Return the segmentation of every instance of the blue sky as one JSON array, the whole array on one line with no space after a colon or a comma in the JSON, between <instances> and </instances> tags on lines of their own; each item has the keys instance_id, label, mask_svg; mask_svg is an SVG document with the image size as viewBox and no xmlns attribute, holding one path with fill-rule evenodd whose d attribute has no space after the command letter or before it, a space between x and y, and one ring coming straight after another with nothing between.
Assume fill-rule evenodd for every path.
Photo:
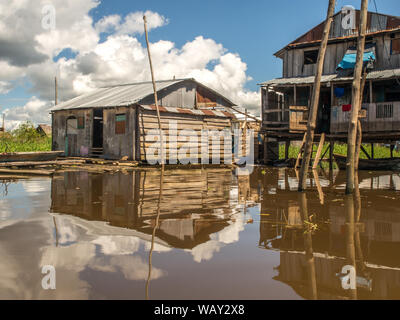
<instances>
[{"instance_id":1,"label":"blue sky","mask_svg":"<svg viewBox=\"0 0 400 320\"><path fill-rule=\"evenodd\" d=\"M154 43L163 40L171 41L179 49L199 36L207 39L211 39L225 48L227 52L237 54L243 62L247 64L246 76L253 78L243 84L243 89L254 92L258 90L257 83L281 76L282 68L281 61L273 56L275 52L307 31L324 20L326 15L328 0L306 0L302 1L286 0L273 1L269 0L257 1L219 0L187 1L179 0L157 0L137 1L115 0L104 0L95 8L87 12L93 20L93 25L106 16L117 14L122 18L133 12L150 10L168 19L168 23L150 31L150 41ZM34 85L26 78L18 77L6 80L14 88L6 94L0 95L0 110L24 105L28 101L34 96L46 100L45 95L38 91L38 85ZM400 9L399 0L376 0L379 12L400 16ZM336 12L345 5L352 5L359 9L361 0L337 0ZM68 59L75 58L76 52L67 49L56 57L52 57L53 61L57 61L60 57ZM144 36L138 33L135 37L144 46ZM370 1L369 11L375 11L374 2ZM215 61L211 61L207 68L213 69ZM107 35L102 34L100 42L107 40ZM80 38L80 33L75 35ZM47 84L51 86L51 80Z\"/></svg>"},{"instance_id":2,"label":"blue sky","mask_svg":"<svg viewBox=\"0 0 400 320\"><path fill-rule=\"evenodd\" d=\"M248 87L255 90L257 82L281 76L282 66L279 60L272 55L281 48L325 19L328 4L328 0L306 0L302 1L286 0L241 1L237 0L226 1L222 0L184 1L173 0L169 1L158 0L136 1L113 0L113 1L104 0L99 7L93 10L92 14L95 20L105 15L140 10L150 10L160 13L169 19L169 24L152 32L151 41L166 39L173 41L180 46L199 35L213 39L230 51L238 53L248 65L248 74L255 80L248 82ZM399 0L376 0L378 9L381 13L400 15L400 5ZM336 12L345 5L352 5L359 10L361 1L347 0L338 0ZM374 3L370 1L369 11L375 11Z\"/></svg>"}]
</instances>

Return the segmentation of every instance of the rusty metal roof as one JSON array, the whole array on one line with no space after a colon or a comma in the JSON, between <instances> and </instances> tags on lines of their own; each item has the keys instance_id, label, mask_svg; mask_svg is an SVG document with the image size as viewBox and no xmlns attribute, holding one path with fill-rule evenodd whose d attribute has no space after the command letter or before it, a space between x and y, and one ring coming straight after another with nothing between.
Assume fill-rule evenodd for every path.
<instances>
[{"instance_id":1,"label":"rusty metal roof","mask_svg":"<svg viewBox=\"0 0 400 320\"><path fill-rule=\"evenodd\" d=\"M373 12L368 12L367 25L367 36L377 35L381 33L394 32L398 31L400 27L400 17ZM345 40L358 37L358 24L360 17L360 10L356 10L356 29L354 30L342 28L341 24L344 14L340 11L334 15L329 37L329 42ZM275 53L274 56L280 57L285 49L292 48L299 46L315 45L321 42L325 21L324 21L310 30Z\"/></svg>"},{"instance_id":2,"label":"rusty metal roof","mask_svg":"<svg viewBox=\"0 0 400 320\"><path fill-rule=\"evenodd\" d=\"M313 84L315 80L315 76L309 76L307 77L280 78L278 78L261 83L257 85L264 86L285 86L292 85ZM371 71L367 76L367 80L382 80L396 78L400 78L400 69L387 69L389 70ZM353 80L353 77L341 77L337 74L333 74L331 75L323 75L321 79L321 83L351 81Z\"/></svg>"},{"instance_id":3,"label":"rusty metal roof","mask_svg":"<svg viewBox=\"0 0 400 320\"><path fill-rule=\"evenodd\" d=\"M159 110L161 114L167 112L184 114L197 115L203 116L224 117L235 118L235 115L229 112L221 110L203 109L189 109L170 107L159 106ZM156 111L156 106L152 105L141 105L142 108L146 110L152 111Z\"/></svg>"},{"instance_id":4,"label":"rusty metal roof","mask_svg":"<svg viewBox=\"0 0 400 320\"><path fill-rule=\"evenodd\" d=\"M141 83L136 83L112 86L96 89L86 94L77 97L68 101L59 104L50 110L52 112L62 110L90 108L101 108L114 107L129 106L138 103L145 98L153 94L153 87L152 82L139 82ZM190 78L188 79L183 79L156 81L157 87L157 92L176 84L186 81L190 81L211 91L222 98L233 106L235 104L217 92Z\"/></svg>"}]
</instances>

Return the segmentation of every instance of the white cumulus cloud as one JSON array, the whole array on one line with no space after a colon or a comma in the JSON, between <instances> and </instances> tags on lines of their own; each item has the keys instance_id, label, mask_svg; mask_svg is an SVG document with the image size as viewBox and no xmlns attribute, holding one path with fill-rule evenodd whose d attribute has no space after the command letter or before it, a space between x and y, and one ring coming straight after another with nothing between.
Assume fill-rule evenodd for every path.
<instances>
[{"instance_id":1,"label":"white cumulus cloud","mask_svg":"<svg viewBox=\"0 0 400 320\"><path fill-rule=\"evenodd\" d=\"M116 14L105 16L95 23L89 12L98 6L99 2L95 0L56 0L52 2L56 10L56 28L52 30L44 30L41 25L42 14L41 10L48 0L28 1L21 0L12 2L0 0L0 66L2 70L0 77L0 94L7 94L20 79L28 79L31 84L31 90L34 95L25 105L7 109L6 113L9 126L14 126L21 121L29 119L37 123L48 123L50 119L48 113L49 108L54 104L54 75L58 76L59 102L64 101L99 87L124 83L147 81L151 79L148 63L147 51L143 41L143 13L147 18L149 30L161 27L169 23L168 19L158 12L146 11L131 12L125 16ZM179 47L172 41L166 39L151 43L151 49L156 78L160 80L190 77L218 91L237 104L254 112L259 113L259 92L247 90L246 85L251 78L247 73L247 66L238 53L230 52L221 44L212 39L199 36ZM71 56L55 59L65 48L72 52Z\"/></svg>"}]
</instances>

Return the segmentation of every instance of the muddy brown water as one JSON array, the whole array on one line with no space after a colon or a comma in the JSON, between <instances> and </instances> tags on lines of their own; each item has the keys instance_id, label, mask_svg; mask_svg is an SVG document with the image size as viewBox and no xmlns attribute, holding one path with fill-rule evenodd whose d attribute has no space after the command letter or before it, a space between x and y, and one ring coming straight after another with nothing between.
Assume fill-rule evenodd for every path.
<instances>
[{"instance_id":1,"label":"muddy brown water","mask_svg":"<svg viewBox=\"0 0 400 320\"><path fill-rule=\"evenodd\" d=\"M257 167L251 176L239 176L227 169L185 170L166 170L161 183L160 171L141 171L98 174L81 171L65 172L51 178L35 178L16 180L0 178L0 299L308 299L400 299L400 175L392 172L359 172L359 189L354 196L344 196L345 174L341 172L311 174L308 181L310 190L304 194L296 193L297 183L296 173L290 169L276 169ZM56 290L42 289L42 266L53 265L56 272ZM352 282L341 273L344 266L354 266L357 279ZM350 282L355 286L345 289Z\"/></svg>"}]
</instances>

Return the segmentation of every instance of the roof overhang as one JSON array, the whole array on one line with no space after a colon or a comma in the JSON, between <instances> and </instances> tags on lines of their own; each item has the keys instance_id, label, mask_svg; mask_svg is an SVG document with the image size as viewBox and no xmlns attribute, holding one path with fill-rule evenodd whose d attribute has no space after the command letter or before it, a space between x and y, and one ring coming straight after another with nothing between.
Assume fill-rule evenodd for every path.
<instances>
[{"instance_id":1,"label":"roof overhang","mask_svg":"<svg viewBox=\"0 0 400 320\"><path fill-rule=\"evenodd\" d=\"M282 78L278 78L261 83L258 84L259 86L264 87L281 87L299 85L312 85L315 80L315 76L310 76L308 77L304 77ZM400 78L400 69L391 69L387 70L373 71L367 74L367 80L388 80L398 78ZM321 83L338 82L351 82L353 79L353 77L341 77L337 74L333 74L329 75L323 75L321 79Z\"/></svg>"}]
</instances>

